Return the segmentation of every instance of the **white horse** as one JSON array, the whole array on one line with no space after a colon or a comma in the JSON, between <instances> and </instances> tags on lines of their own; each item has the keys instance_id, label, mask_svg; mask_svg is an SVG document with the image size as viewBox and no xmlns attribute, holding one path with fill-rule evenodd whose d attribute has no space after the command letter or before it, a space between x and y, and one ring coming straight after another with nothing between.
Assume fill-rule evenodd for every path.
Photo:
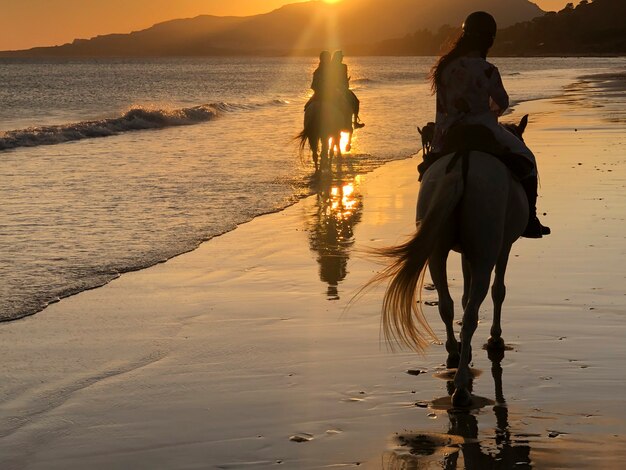
<instances>
[{"instance_id":1,"label":"white horse","mask_svg":"<svg viewBox=\"0 0 626 470\"><path fill-rule=\"evenodd\" d=\"M379 251L394 260L376 279L390 279L383 301L382 323L385 336L422 353L431 338L437 338L424 317L418 298L427 264L439 297L439 312L446 329L447 368L457 368L454 378L455 391L452 400L454 406L468 406L471 402L470 383L471 341L478 324L478 309L488 293L491 274L495 267L495 277L491 291L494 305L494 317L487 346L492 349L504 349L501 326L501 309L505 296L504 277L511 246L522 234L527 224L529 210L527 198L521 185L502 162L488 153L472 151L465 162L460 159L453 163L454 153L437 160L426 172L420 188L417 209L417 230L413 237L403 245ZM464 286L462 301L463 313L460 343L456 340L453 328L454 307L447 283L446 263L450 250L459 251L462 255ZM507 127L520 138L527 121L526 115L519 124Z\"/></svg>"}]
</instances>

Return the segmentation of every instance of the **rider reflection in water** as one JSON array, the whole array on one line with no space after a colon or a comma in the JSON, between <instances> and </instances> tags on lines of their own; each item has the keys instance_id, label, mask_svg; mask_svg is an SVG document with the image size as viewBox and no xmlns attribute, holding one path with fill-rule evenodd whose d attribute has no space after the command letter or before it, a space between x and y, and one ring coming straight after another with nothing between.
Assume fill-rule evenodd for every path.
<instances>
[{"instance_id":1,"label":"rider reflection in water","mask_svg":"<svg viewBox=\"0 0 626 470\"><path fill-rule=\"evenodd\" d=\"M437 99L436 125L433 146L433 152L441 151L444 146L446 134L451 128L461 125L481 125L487 127L493 134L496 140L512 154L525 158L532 164L532 173L520 181L527 194L530 209L528 225L522 236L530 238L539 238L550 233L550 229L539 222L536 212L537 188L537 170L535 157L528 147L518 138L498 123L498 118L509 106L509 97L502 83L498 69L486 60L487 54L494 42L497 26L493 17L485 12L474 12L468 16L463 25L463 32L449 52L441 57L432 70L431 77L433 90L436 91Z\"/></svg>"},{"instance_id":2,"label":"rider reflection in water","mask_svg":"<svg viewBox=\"0 0 626 470\"><path fill-rule=\"evenodd\" d=\"M310 87L314 90L314 94L305 105L305 110L314 101L322 101L328 99L344 99L354 118L352 124L356 130L365 126L359 119L360 102L356 95L349 87L349 79L347 65L343 63L343 55L342 51L337 51L331 56L328 51L322 51L319 56L320 60L319 64L313 75L313 79Z\"/></svg>"}]
</instances>

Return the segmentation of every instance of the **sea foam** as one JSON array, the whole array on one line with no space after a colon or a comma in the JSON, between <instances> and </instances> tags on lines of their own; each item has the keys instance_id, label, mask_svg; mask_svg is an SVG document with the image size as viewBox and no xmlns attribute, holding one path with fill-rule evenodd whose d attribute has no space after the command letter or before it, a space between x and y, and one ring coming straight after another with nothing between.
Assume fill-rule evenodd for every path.
<instances>
[{"instance_id":1,"label":"sea foam","mask_svg":"<svg viewBox=\"0 0 626 470\"><path fill-rule=\"evenodd\" d=\"M266 103L250 104L235 104L222 102L207 104L184 108L172 109L138 106L133 106L120 116L111 118L56 125L32 127L24 129L6 131L0 135L0 151L16 148L58 144L73 141L92 138L112 136L131 131L166 128L176 126L192 125L212 120L224 113L246 110L267 106L281 105L287 103L281 100L272 100Z\"/></svg>"}]
</instances>

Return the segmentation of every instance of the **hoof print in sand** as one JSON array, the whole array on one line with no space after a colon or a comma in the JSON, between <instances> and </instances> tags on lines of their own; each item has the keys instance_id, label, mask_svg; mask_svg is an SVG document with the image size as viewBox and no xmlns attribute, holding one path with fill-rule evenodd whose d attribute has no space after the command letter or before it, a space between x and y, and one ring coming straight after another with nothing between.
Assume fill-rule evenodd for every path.
<instances>
[{"instance_id":1,"label":"hoof print in sand","mask_svg":"<svg viewBox=\"0 0 626 470\"><path fill-rule=\"evenodd\" d=\"M289 440L293 442L297 442L299 443L312 441L314 438L314 436L310 434L306 433L299 433L292 436L290 436Z\"/></svg>"}]
</instances>

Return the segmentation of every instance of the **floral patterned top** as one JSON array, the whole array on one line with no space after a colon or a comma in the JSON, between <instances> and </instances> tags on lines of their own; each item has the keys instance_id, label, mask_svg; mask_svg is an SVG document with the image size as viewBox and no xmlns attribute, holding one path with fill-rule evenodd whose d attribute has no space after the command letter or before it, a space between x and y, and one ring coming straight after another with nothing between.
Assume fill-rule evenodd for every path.
<instances>
[{"instance_id":1,"label":"floral patterned top","mask_svg":"<svg viewBox=\"0 0 626 470\"><path fill-rule=\"evenodd\" d=\"M462 122L475 124L480 123L490 127L497 124L497 119L507 108L509 104L509 97L504 87L497 67L480 57L474 57L464 56L456 59L449 63L443 71L442 78L437 90L437 102L436 125L433 146L435 151L440 149L446 132L452 125Z\"/></svg>"}]
</instances>

